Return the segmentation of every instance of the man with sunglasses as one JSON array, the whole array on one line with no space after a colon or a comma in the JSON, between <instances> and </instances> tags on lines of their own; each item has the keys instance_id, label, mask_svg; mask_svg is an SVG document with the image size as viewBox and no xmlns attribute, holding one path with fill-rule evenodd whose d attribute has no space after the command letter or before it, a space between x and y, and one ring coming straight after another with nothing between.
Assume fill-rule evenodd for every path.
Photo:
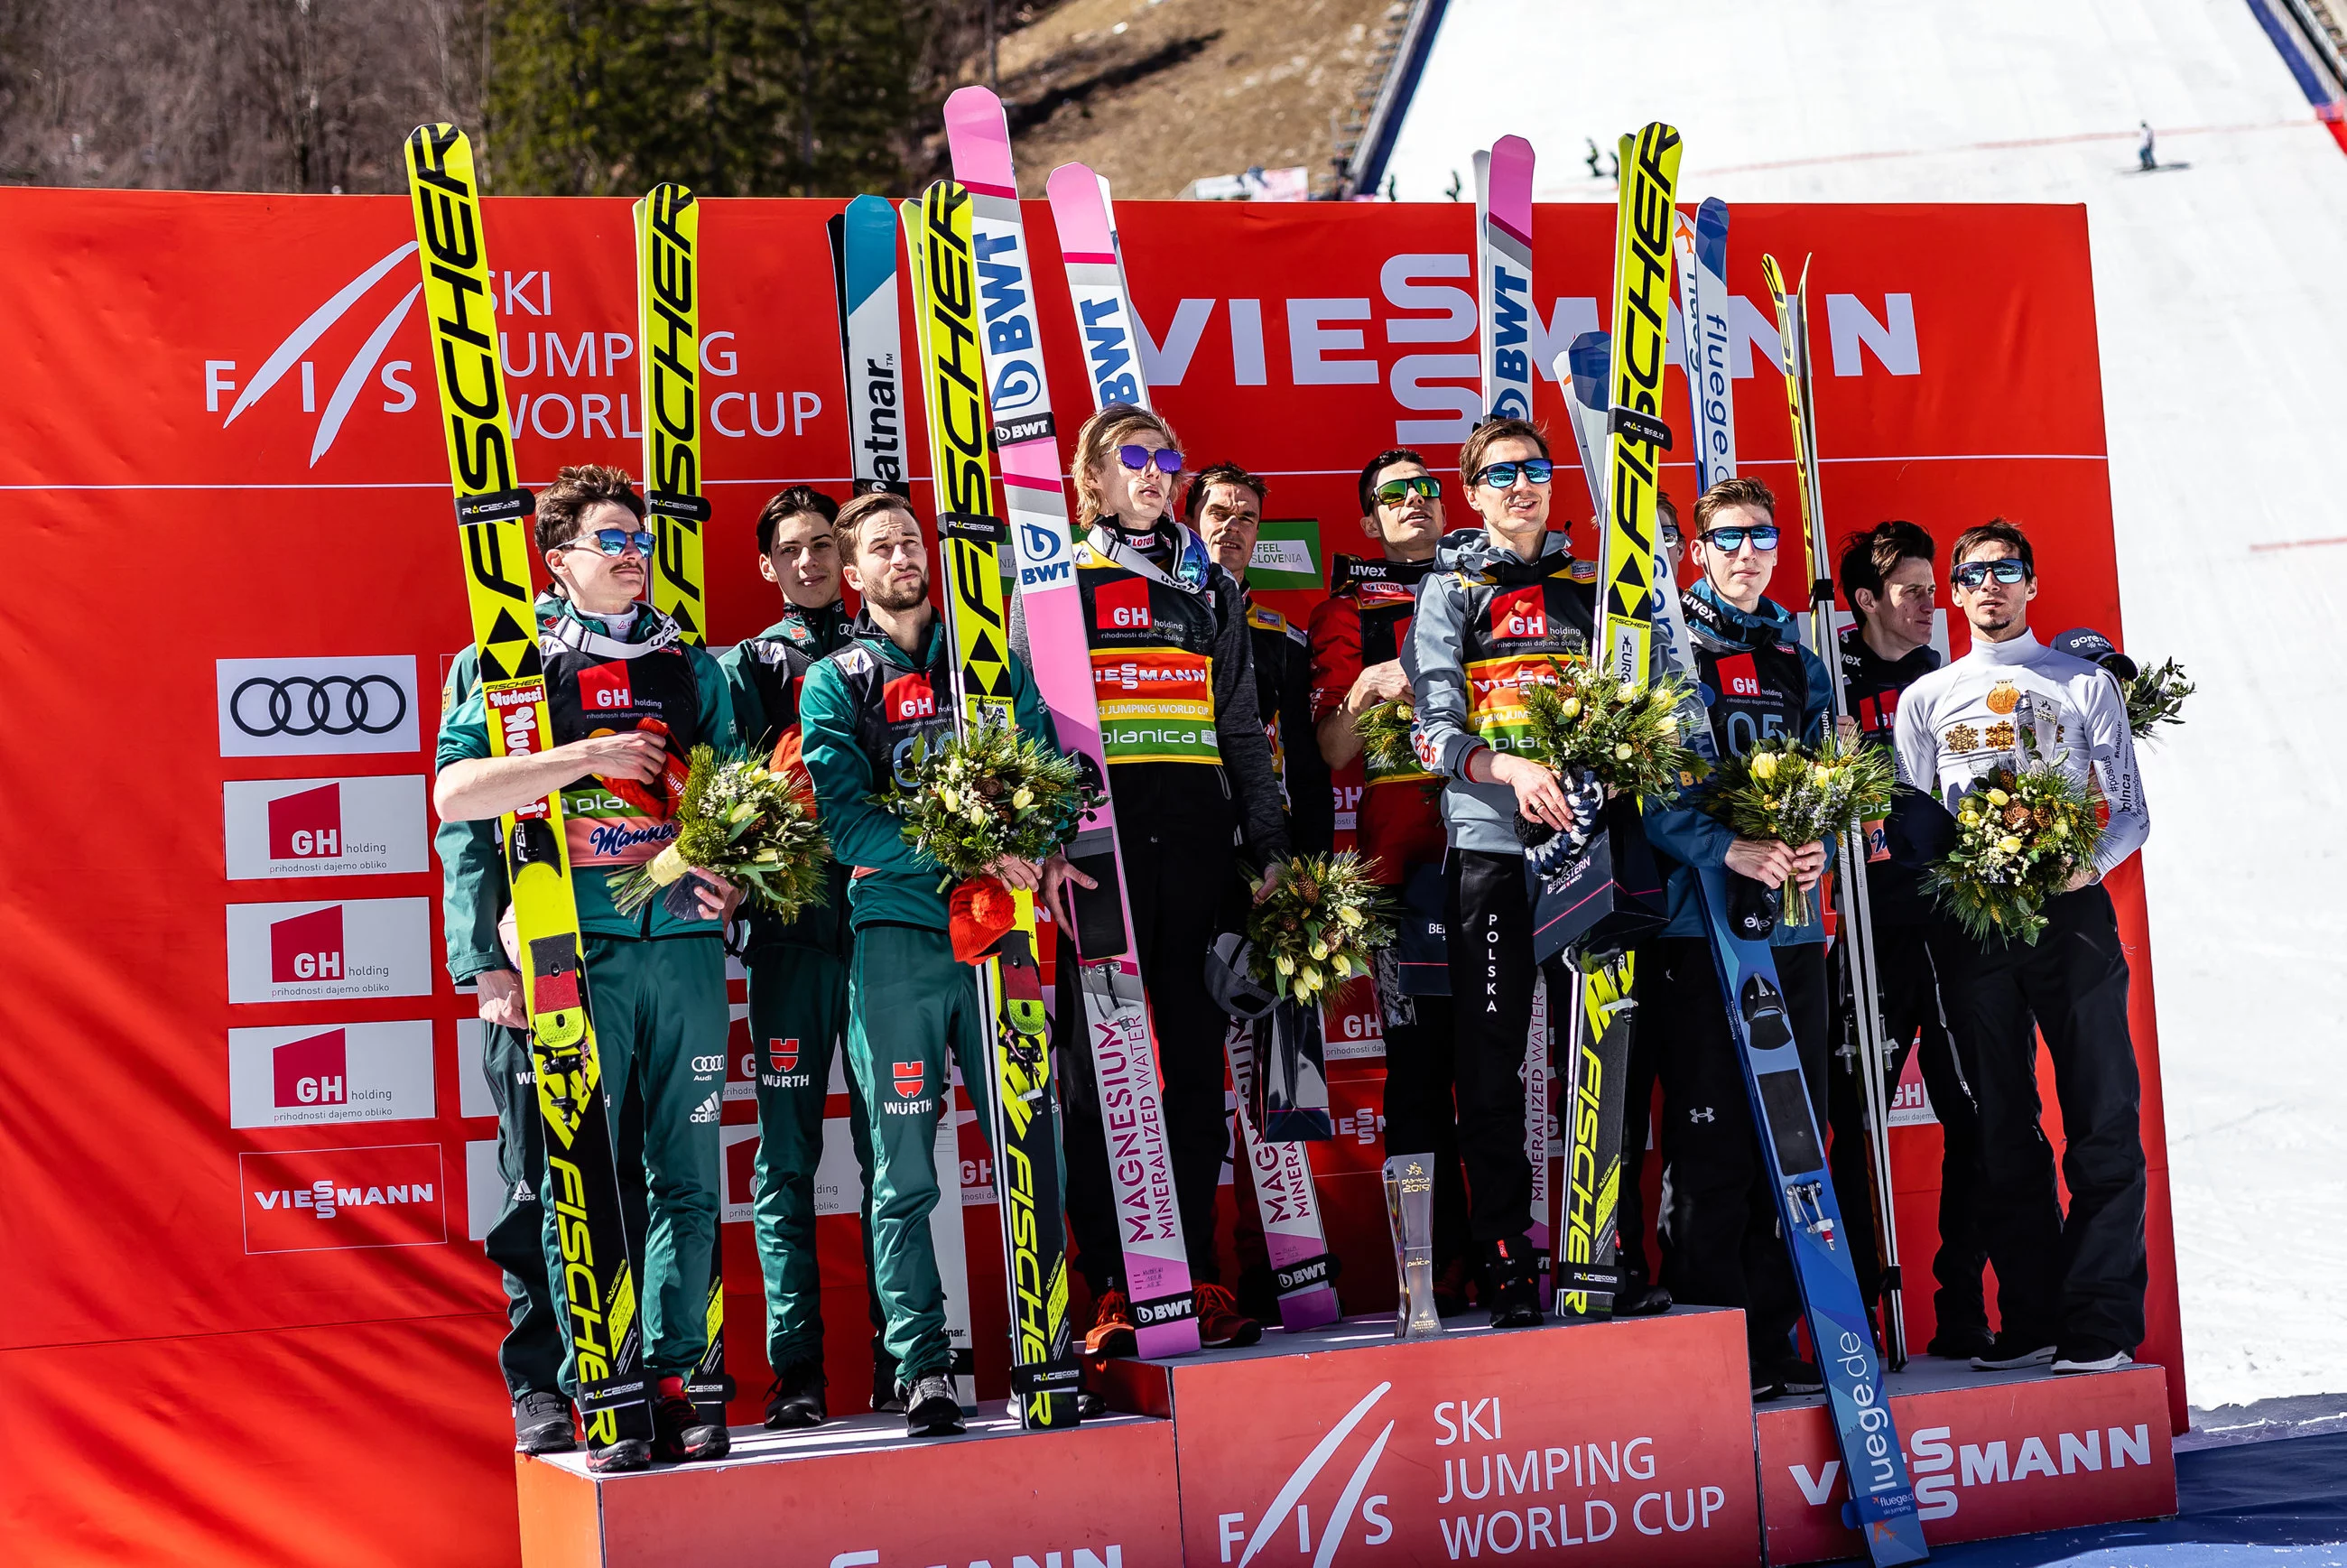
<instances>
[{"instance_id":1,"label":"man with sunglasses","mask_svg":"<svg viewBox=\"0 0 2347 1568\"><path fill-rule=\"evenodd\" d=\"M766 1294L768 1358L776 1374L766 1400L765 1425L780 1430L815 1426L827 1419L814 1184L821 1159L831 1065L847 1026L846 868L834 860L825 899L786 924L762 909L751 913L744 953L760 1141L753 1179L753 1225ZM846 643L850 624L842 602L837 502L809 486L794 484L769 498L755 525L761 575L777 586L784 602L779 620L719 657L732 691L737 726L753 748L789 768L800 768L798 704L802 683L813 662ZM848 1080L848 1130L860 1176L867 1307L874 1358L871 1409L902 1414L897 1364L885 1347L883 1312L872 1269L872 1143L856 1059L840 1054Z\"/></svg>"},{"instance_id":2,"label":"man with sunglasses","mask_svg":"<svg viewBox=\"0 0 2347 1568\"><path fill-rule=\"evenodd\" d=\"M2038 594L2031 543L2020 528L2000 518L1960 534L1952 550L1951 597L1973 632L1969 652L1907 689L1894 720L1900 778L1949 810L1983 773L2041 759L2063 768L2108 809L2107 823L2092 863L2044 910L2049 924L2035 944L1982 945L1958 934L1951 943L1958 959L1942 997L1978 1102L1982 1147L1981 1233L1998 1277L2002 1330L1974 1368L2000 1369L2050 1364L2056 1373L2103 1370L2127 1365L2145 1331L2147 1163L2140 1138L2138 1071L2127 1019L2128 967L2103 878L2145 843L2149 823L2123 698L2116 682L2095 663L2044 646L2029 630L2026 607ZM2050 1147L2040 1124L2036 1039L2041 1031L2053 1064L2065 1143L2062 1166L2071 1204L2063 1215Z\"/></svg>"},{"instance_id":3,"label":"man with sunglasses","mask_svg":"<svg viewBox=\"0 0 2347 1568\"><path fill-rule=\"evenodd\" d=\"M1436 797L1440 781L1416 762L1368 764L1358 726L1362 714L1381 703L1409 700L1412 690L1400 661L1415 613L1419 584L1432 568L1443 526L1440 481L1414 450L1397 448L1379 453L1361 468L1357 486L1361 532L1378 553L1373 558L1337 556L1331 565L1329 596L1314 609L1311 623L1312 698L1319 753L1332 771L1361 764L1365 775L1356 817L1356 843L1377 879L1404 899L1417 886L1421 907L1407 910L1407 918L1441 920L1440 871L1446 841ZM1466 1309L1469 1279L1470 1228L1455 1100L1453 1021L1449 994L1406 993L1399 951L1389 948L1376 956L1375 969L1385 1048L1385 1146L1397 1153L1431 1151L1435 1157L1433 1251L1438 1307L1448 1315Z\"/></svg>"},{"instance_id":4,"label":"man with sunglasses","mask_svg":"<svg viewBox=\"0 0 2347 1568\"><path fill-rule=\"evenodd\" d=\"M1940 990L1950 958L1945 923L1921 886L1920 873L1891 858L1881 823L1870 823L1866 875L1880 1007L1892 1049L1885 1081L1896 1085L1911 1051L1919 1051L1921 1071L1943 1135L1942 1177L1939 1194L1933 1355L1963 1360L1990 1349L1983 1284L1984 1259L1973 1211L1980 1193L1978 1125L1972 1090L1947 1025ZM1937 548L1930 534L1912 522L1893 519L1846 537L1837 573L1855 622L1839 639L1845 694L1864 743L1891 746L1898 705L1907 689L1942 662L1933 646ZM1828 1092L1832 1173L1845 1213L1862 1294L1871 1303L1881 1290L1876 1227L1860 1205L1871 1188L1861 1080L1843 946L1836 944L1834 975L1837 1018Z\"/></svg>"},{"instance_id":5,"label":"man with sunglasses","mask_svg":"<svg viewBox=\"0 0 2347 1568\"><path fill-rule=\"evenodd\" d=\"M1701 784L1668 802L1648 801L1643 816L1666 880L1666 925L1641 948L1639 1032L1659 1041L1665 1104L1663 1152L1668 1166L1666 1283L1676 1303L1744 1308L1753 1395L1758 1400L1823 1388L1817 1368L1795 1355L1788 1339L1800 1309L1747 1103L1743 1070L1721 1001L1696 867L1725 867L1732 899L1770 919L1788 877L1813 888L1828 865L1828 845L1744 838L1703 809ZM1827 669L1799 641L1793 615L1765 597L1781 543L1771 491L1758 480L1741 477L1717 482L1696 502L1690 554L1703 574L1680 600L1717 752L1742 756L1762 740L1819 741L1831 701ZM1818 1122L1823 1125L1829 995L1821 918L1796 927L1777 923L1768 938Z\"/></svg>"},{"instance_id":6,"label":"man with sunglasses","mask_svg":"<svg viewBox=\"0 0 2347 1568\"><path fill-rule=\"evenodd\" d=\"M1478 425L1461 447L1460 472L1483 528L1442 536L1434 569L1422 579L1402 661L1417 699L1415 744L1420 764L1445 780L1440 804L1449 843L1445 874L1445 926L1451 978L1460 1140L1471 1196L1471 1231L1483 1252L1482 1297L1496 1328L1540 1322L1535 1262L1528 1243L1532 1172L1525 1154L1523 1069L1534 982L1532 913L1517 815L1563 832L1578 818L1554 771L1518 753L1530 737L1519 682L1539 678L1549 656L1585 656L1594 631L1594 565L1572 558L1564 533L1547 530L1553 470L1544 436L1528 421L1500 418ZM1568 996L1568 972L1561 958L1547 967L1550 995Z\"/></svg>"},{"instance_id":7,"label":"man with sunglasses","mask_svg":"<svg viewBox=\"0 0 2347 1568\"><path fill-rule=\"evenodd\" d=\"M652 1450L625 1440L589 1453L590 1470L639 1470L652 1458L669 1461L722 1457L729 1447L723 1425L701 1423L682 1383L707 1347L705 1307L719 1214L719 1112L729 1023L721 931L739 894L703 872L682 910L659 898L633 916L618 913L608 889L609 875L646 862L678 833L672 819L692 745L732 746L737 736L724 677L710 654L682 641L672 620L643 603L654 539L643 526L644 505L624 471L598 465L566 466L537 498L536 536L554 586L536 605L554 745L534 755L492 756L473 651L458 655L436 743L436 807L444 823L483 823L559 791L604 1086L617 1132L623 1210L638 1230L645 1366L654 1387ZM560 1387L575 1395L575 1363L552 1202L541 1192L542 1246L566 1345ZM510 965L513 939L509 908L502 926Z\"/></svg>"}]
</instances>

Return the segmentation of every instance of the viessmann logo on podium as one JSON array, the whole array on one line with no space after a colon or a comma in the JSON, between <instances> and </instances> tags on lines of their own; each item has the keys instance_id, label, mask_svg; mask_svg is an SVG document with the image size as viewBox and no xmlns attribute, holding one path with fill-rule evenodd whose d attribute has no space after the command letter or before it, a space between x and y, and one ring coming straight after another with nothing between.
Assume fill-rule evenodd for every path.
<instances>
[{"instance_id":1,"label":"viessmann logo on podium","mask_svg":"<svg viewBox=\"0 0 2347 1568\"><path fill-rule=\"evenodd\" d=\"M244 1153L238 1157L247 1253L252 1253L442 1245L446 1241L441 1148L436 1143Z\"/></svg>"}]
</instances>

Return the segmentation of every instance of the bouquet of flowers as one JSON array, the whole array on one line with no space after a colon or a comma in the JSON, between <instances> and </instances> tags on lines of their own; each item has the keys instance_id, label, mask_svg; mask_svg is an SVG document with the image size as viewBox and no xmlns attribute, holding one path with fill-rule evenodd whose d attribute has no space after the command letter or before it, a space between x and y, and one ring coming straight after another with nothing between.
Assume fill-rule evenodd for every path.
<instances>
[{"instance_id":1,"label":"bouquet of flowers","mask_svg":"<svg viewBox=\"0 0 2347 1568\"><path fill-rule=\"evenodd\" d=\"M1412 741L1415 708L1411 699L1402 698L1379 702L1363 710L1355 722L1368 768L1375 773L1419 769Z\"/></svg>"},{"instance_id":2,"label":"bouquet of flowers","mask_svg":"<svg viewBox=\"0 0 2347 1568\"><path fill-rule=\"evenodd\" d=\"M1840 835L1857 820L1886 815L1895 778L1888 747L1863 745L1845 749L1829 729L1816 749L1783 738L1762 741L1742 757L1723 758L1715 772L1704 807L1743 837L1778 840L1796 847ZM1780 887L1780 921L1788 927L1805 925L1813 918L1809 894L1789 876Z\"/></svg>"},{"instance_id":3,"label":"bouquet of flowers","mask_svg":"<svg viewBox=\"0 0 2347 1568\"><path fill-rule=\"evenodd\" d=\"M2137 741L2149 740L2157 727L2162 724L2180 724L2182 703L2197 691L2196 683L2186 677L2178 662L2171 658L2154 669L2144 671L2122 684L2129 727Z\"/></svg>"},{"instance_id":4,"label":"bouquet of flowers","mask_svg":"<svg viewBox=\"0 0 2347 1568\"><path fill-rule=\"evenodd\" d=\"M1923 886L1976 941L2020 939L2034 946L2046 924L2042 907L2064 890L2080 867L2089 864L2103 830L2093 801L2082 785L2062 768L2041 761L2024 768L2005 767L1978 778L1956 804L1957 842L1926 874Z\"/></svg>"},{"instance_id":5,"label":"bouquet of flowers","mask_svg":"<svg viewBox=\"0 0 2347 1568\"><path fill-rule=\"evenodd\" d=\"M1682 743L1678 710L1691 692L1684 679L1673 674L1644 685L1620 682L1582 660L1549 659L1554 683L1528 683L1521 690L1540 759L1562 774L1591 773L1604 788L1645 799L1668 795L1704 769L1695 753Z\"/></svg>"},{"instance_id":6,"label":"bouquet of flowers","mask_svg":"<svg viewBox=\"0 0 2347 1568\"><path fill-rule=\"evenodd\" d=\"M1346 979L1368 973L1370 953L1394 940L1387 890L1372 878L1368 863L1350 852L1296 856L1281 864L1282 876L1269 895L1251 910L1247 922L1250 974L1275 994L1300 1004L1317 1006L1325 990Z\"/></svg>"},{"instance_id":7,"label":"bouquet of flowers","mask_svg":"<svg viewBox=\"0 0 2347 1568\"><path fill-rule=\"evenodd\" d=\"M884 797L882 804L903 821L902 836L912 847L934 859L948 873L944 886L981 877L1003 856L1041 861L1071 837L1080 820L1102 797L1086 784L1077 762L1052 750L1040 739L1007 726L981 725L917 747L912 761L912 785Z\"/></svg>"},{"instance_id":8,"label":"bouquet of flowers","mask_svg":"<svg viewBox=\"0 0 2347 1568\"><path fill-rule=\"evenodd\" d=\"M649 862L613 875L608 883L616 910L631 916L698 867L742 885L748 897L788 921L825 892L825 869L833 851L817 822L814 802L801 783L767 766L767 759L744 752L721 755L710 745L695 745L671 821L679 825L679 834Z\"/></svg>"}]
</instances>

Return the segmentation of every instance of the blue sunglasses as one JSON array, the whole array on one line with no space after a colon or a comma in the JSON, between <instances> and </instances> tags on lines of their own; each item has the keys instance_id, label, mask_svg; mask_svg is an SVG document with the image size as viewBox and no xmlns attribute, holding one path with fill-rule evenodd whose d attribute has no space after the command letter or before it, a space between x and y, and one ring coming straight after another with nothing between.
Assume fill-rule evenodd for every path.
<instances>
[{"instance_id":1,"label":"blue sunglasses","mask_svg":"<svg viewBox=\"0 0 2347 1568\"><path fill-rule=\"evenodd\" d=\"M630 544L633 544L640 554L647 559L652 559L656 547L656 537L650 531L605 528L582 534L565 543L560 548L594 548L609 558L620 558Z\"/></svg>"}]
</instances>

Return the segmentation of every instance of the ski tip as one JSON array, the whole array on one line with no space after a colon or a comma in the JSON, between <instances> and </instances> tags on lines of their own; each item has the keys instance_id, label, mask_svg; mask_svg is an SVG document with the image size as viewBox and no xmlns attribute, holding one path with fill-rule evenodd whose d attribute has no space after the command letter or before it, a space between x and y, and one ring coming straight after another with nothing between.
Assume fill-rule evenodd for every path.
<instances>
[{"instance_id":1,"label":"ski tip","mask_svg":"<svg viewBox=\"0 0 2347 1568\"><path fill-rule=\"evenodd\" d=\"M956 178L972 187L1013 193L1013 161L1005 113L999 97L981 85L960 88L948 98L944 113L950 159Z\"/></svg>"},{"instance_id":2,"label":"ski tip","mask_svg":"<svg viewBox=\"0 0 2347 1568\"><path fill-rule=\"evenodd\" d=\"M1003 112L1001 101L996 93L983 85L971 85L958 89L947 98L945 108L945 117L948 124L979 115L1001 116Z\"/></svg>"},{"instance_id":3,"label":"ski tip","mask_svg":"<svg viewBox=\"0 0 2347 1568\"><path fill-rule=\"evenodd\" d=\"M1534 159L1533 147L1527 138L1519 135L1511 134L1501 138L1493 144L1491 151L1495 159L1521 159L1528 164Z\"/></svg>"},{"instance_id":4,"label":"ski tip","mask_svg":"<svg viewBox=\"0 0 2347 1568\"><path fill-rule=\"evenodd\" d=\"M846 205L845 212L848 218L868 220L879 219L893 223L895 220L895 209L887 198L867 193L854 197Z\"/></svg>"},{"instance_id":5,"label":"ski tip","mask_svg":"<svg viewBox=\"0 0 2347 1568\"><path fill-rule=\"evenodd\" d=\"M1729 226L1729 205L1722 199L1714 196L1706 198L1701 203L1698 210L1698 222L1707 225L1715 225L1723 231Z\"/></svg>"}]
</instances>

